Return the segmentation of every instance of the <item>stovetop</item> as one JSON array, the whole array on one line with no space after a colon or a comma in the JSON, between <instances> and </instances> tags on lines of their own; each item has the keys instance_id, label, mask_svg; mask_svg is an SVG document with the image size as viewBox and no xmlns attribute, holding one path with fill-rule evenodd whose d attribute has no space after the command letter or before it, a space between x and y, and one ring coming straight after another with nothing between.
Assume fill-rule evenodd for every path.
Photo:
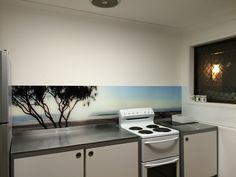
<instances>
[{"instance_id":1,"label":"stovetop","mask_svg":"<svg viewBox=\"0 0 236 177\"><path fill-rule=\"evenodd\" d=\"M147 138L164 136L169 135L174 135L179 133L178 131L173 129L162 126L154 123L154 112L152 108L133 108L131 109L124 109L119 111L119 123L120 127L133 133L141 137L142 138Z\"/></svg>"},{"instance_id":2,"label":"stovetop","mask_svg":"<svg viewBox=\"0 0 236 177\"><path fill-rule=\"evenodd\" d=\"M179 134L179 132L178 131L171 128L168 128L164 126L156 124L152 121L145 121L137 122L137 121L134 123L130 123L121 125L121 129L122 128L131 132L141 137L142 138L148 138L164 136L168 135L172 135Z\"/></svg>"}]
</instances>

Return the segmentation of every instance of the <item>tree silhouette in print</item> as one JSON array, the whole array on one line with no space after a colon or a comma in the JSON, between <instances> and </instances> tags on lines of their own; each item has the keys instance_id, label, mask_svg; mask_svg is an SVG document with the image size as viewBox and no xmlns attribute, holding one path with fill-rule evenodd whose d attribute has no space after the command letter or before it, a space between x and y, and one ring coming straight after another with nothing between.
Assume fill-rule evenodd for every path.
<instances>
[{"instance_id":1,"label":"tree silhouette in print","mask_svg":"<svg viewBox=\"0 0 236 177\"><path fill-rule=\"evenodd\" d=\"M84 106L89 106L91 101L95 101L97 94L97 86L12 86L12 104L19 107L24 113L33 117L34 117L41 126L46 129L48 128L48 124L45 123L45 120L49 120L53 126L55 128L68 127L68 123L71 113L77 104L81 101ZM56 120L52 115L46 101L46 97L50 95L53 97L56 103L59 113L59 119ZM44 116L39 113L39 110L43 110ZM46 117L47 119L43 118Z\"/></svg>"}]
</instances>

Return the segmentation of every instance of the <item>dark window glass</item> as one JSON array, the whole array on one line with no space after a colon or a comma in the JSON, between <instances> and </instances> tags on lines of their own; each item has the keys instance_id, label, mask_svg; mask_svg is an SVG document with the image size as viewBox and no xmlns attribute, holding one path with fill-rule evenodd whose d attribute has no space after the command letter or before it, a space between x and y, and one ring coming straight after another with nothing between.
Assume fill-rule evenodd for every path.
<instances>
[{"instance_id":1,"label":"dark window glass","mask_svg":"<svg viewBox=\"0 0 236 177\"><path fill-rule=\"evenodd\" d=\"M177 164L175 163L171 163L173 164L169 164L148 169L148 173L147 176L150 177L176 177L177 175L177 166L176 168Z\"/></svg>"},{"instance_id":2,"label":"dark window glass","mask_svg":"<svg viewBox=\"0 0 236 177\"><path fill-rule=\"evenodd\" d=\"M195 47L194 50L194 95L207 95L207 101L209 102L232 103L236 104L236 38L230 39L201 46Z\"/></svg>"}]
</instances>

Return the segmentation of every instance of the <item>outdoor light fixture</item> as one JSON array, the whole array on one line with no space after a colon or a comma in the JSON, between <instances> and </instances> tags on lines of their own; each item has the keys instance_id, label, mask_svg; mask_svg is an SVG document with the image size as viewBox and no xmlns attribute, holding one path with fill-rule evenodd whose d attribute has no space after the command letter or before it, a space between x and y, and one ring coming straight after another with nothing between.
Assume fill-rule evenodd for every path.
<instances>
[{"instance_id":1,"label":"outdoor light fixture","mask_svg":"<svg viewBox=\"0 0 236 177\"><path fill-rule=\"evenodd\" d=\"M120 2L120 0L90 0L93 5L101 8L109 8L117 6Z\"/></svg>"},{"instance_id":2,"label":"outdoor light fixture","mask_svg":"<svg viewBox=\"0 0 236 177\"><path fill-rule=\"evenodd\" d=\"M218 78L218 74L219 75L221 71L220 64L213 64L212 67L212 80L216 80Z\"/></svg>"}]
</instances>

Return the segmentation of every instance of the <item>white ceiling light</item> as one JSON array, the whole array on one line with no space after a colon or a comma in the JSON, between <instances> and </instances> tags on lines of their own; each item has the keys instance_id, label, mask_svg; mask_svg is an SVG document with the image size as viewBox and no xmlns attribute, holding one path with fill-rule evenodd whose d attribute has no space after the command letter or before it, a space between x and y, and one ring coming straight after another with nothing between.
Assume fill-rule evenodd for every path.
<instances>
[{"instance_id":1,"label":"white ceiling light","mask_svg":"<svg viewBox=\"0 0 236 177\"><path fill-rule=\"evenodd\" d=\"M120 2L120 0L90 0L93 5L98 7L105 8L109 8L117 6Z\"/></svg>"}]
</instances>

